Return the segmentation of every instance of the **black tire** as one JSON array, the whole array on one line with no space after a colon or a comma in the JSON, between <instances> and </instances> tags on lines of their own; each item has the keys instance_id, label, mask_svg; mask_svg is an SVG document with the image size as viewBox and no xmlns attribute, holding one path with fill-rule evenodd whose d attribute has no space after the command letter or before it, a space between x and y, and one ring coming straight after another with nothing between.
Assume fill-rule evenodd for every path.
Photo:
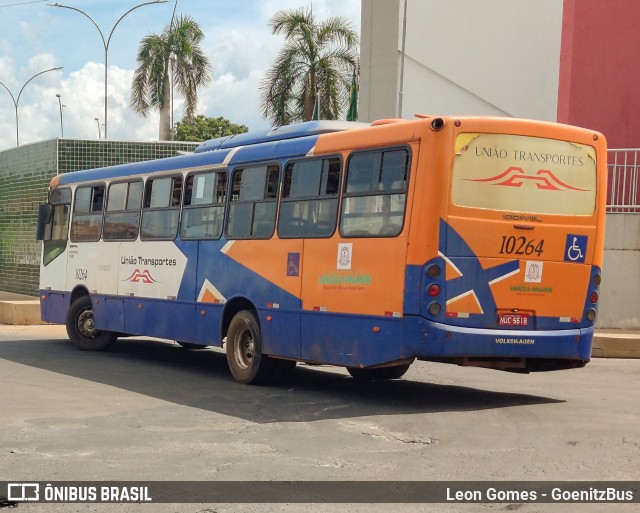
<instances>
[{"instance_id":1,"label":"black tire","mask_svg":"<svg viewBox=\"0 0 640 513\"><path fill-rule=\"evenodd\" d=\"M355 379L359 381L389 380L394 379L400 379L408 370L411 364L404 364L395 366L376 368L371 369L363 368L357 368L351 367L347 368L350 375Z\"/></svg>"},{"instance_id":2,"label":"black tire","mask_svg":"<svg viewBox=\"0 0 640 513\"><path fill-rule=\"evenodd\" d=\"M95 329L92 305L90 296L82 296L73 302L67 314L66 321L66 328L70 341L80 349L88 351L100 351L104 350L112 344L117 338L117 333Z\"/></svg>"},{"instance_id":3,"label":"black tire","mask_svg":"<svg viewBox=\"0 0 640 513\"><path fill-rule=\"evenodd\" d=\"M193 350L199 350L206 349L207 346L198 344L184 342L178 341L176 339L176 343L180 345L182 347L186 349Z\"/></svg>"},{"instance_id":4,"label":"black tire","mask_svg":"<svg viewBox=\"0 0 640 513\"><path fill-rule=\"evenodd\" d=\"M277 366L277 362L262 353L262 339L259 324L253 312L244 310L234 316L230 324L227 335L226 351L228 366L235 381L245 384L264 384L270 381Z\"/></svg>"}]
</instances>

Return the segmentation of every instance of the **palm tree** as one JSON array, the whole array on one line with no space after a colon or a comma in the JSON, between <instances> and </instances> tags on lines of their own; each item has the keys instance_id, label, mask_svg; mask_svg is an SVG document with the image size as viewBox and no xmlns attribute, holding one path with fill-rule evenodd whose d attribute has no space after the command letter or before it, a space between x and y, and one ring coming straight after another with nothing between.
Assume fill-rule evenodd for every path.
<instances>
[{"instance_id":1,"label":"palm tree","mask_svg":"<svg viewBox=\"0 0 640 513\"><path fill-rule=\"evenodd\" d=\"M314 112L314 105L319 101L319 118L328 119L336 119L347 104L353 70L357 64L359 40L349 21L343 17L332 17L324 21L316 21L310 8L278 11L269 21L269 25L274 35L284 34L286 43L279 53L274 63L267 71L260 88L262 114L275 126L311 120Z\"/></svg>"},{"instance_id":2,"label":"palm tree","mask_svg":"<svg viewBox=\"0 0 640 513\"><path fill-rule=\"evenodd\" d=\"M204 54L199 45L204 37L202 30L194 19L187 15L181 15L171 22L160 35L153 33L143 38L138 51L137 60L138 66L134 74L131 92L131 107L144 118L152 108L160 111L159 140L169 140L171 135L170 116L170 101L171 89L170 66L179 93L185 98L185 118L190 119L194 116L197 105L197 93L199 88L207 86L211 82L212 68L208 58Z\"/></svg>"}]
</instances>

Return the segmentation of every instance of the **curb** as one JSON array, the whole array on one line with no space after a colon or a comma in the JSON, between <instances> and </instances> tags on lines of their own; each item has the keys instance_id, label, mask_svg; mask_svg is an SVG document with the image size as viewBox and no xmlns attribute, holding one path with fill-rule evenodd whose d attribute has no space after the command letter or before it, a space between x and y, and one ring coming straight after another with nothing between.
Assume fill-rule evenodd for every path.
<instances>
[{"instance_id":1,"label":"curb","mask_svg":"<svg viewBox=\"0 0 640 513\"><path fill-rule=\"evenodd\" d=\"M601 332L596 331L593 342L592 353L592 357L611 358L640 358L640 332L626 332L621 330L617 333L608 331Z\"/></svg>"},{"instance_id":2,"label":"curb","mask_svg":"<svg viewBox=\"0 0 640 513\"><path fill-rule=\"evenodd\" d=\"M0 301L0 324L21 325L33 325L48 324L41 320L40 307L40 303L38 299L33 300L24 300Z\"/></svg>"}]
</instances>

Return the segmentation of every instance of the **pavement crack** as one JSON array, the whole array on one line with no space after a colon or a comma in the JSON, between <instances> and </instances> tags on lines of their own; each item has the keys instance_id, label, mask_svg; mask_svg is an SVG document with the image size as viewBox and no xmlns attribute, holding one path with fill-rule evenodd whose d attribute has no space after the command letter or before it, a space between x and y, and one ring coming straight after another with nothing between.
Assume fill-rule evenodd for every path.
<instances>
[{"instance_id":1,"label":"pavement crack","mask_svg":"<svg viewBox=\"0 0 640 513\"><path fill-rule=\"evenodd\" d=\"M435 445L439 443L439 440L434 438L427 438L423 439L419 438L408 438L394 437L394 439L403 443L409 444L428 445Z\"/></svg>"},{"instance_id":2,"label":"pavement crack","mask_svg":"<svg viewBox=\"0 0 640 513\"><path fill-rule=\"evenodd\" d=\"M424 438L420 437L415 437L403 436L396 434L390 434L374 433L363 431L362 430L361 434L369 436L373 438L377 438L392 442L394 441L403 443L407 444L424 445L436 445L439 443L439 439L428 437Z\"/></svg>"}]
</instances>

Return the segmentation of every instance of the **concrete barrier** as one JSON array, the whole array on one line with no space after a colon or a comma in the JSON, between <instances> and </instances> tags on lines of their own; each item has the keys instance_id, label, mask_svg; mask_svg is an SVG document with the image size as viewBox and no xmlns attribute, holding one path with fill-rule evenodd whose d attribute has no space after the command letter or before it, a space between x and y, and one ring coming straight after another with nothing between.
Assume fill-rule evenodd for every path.
<instances>
[{"instance_id":1,"label":"concrete barrier","mask_svg":"<svg viewBox=\"0 0 640 513\"><path fill-rule=\"evenodd\" d=\"M593 342L592 357L617 358L640 358L640 331L612 330L597 330Z\"/></svg>"},{"instance_id":2,"label":"concrete barrier","mask_svg":"<svg viewBox=\"0 0 640 513\"><path fill-rule=\"evenodd\" d=\"M0 324L23 325L46 324L40 318L40 305L39 300L10 300L0 301Z\"/></svg>"}]
</instances>

